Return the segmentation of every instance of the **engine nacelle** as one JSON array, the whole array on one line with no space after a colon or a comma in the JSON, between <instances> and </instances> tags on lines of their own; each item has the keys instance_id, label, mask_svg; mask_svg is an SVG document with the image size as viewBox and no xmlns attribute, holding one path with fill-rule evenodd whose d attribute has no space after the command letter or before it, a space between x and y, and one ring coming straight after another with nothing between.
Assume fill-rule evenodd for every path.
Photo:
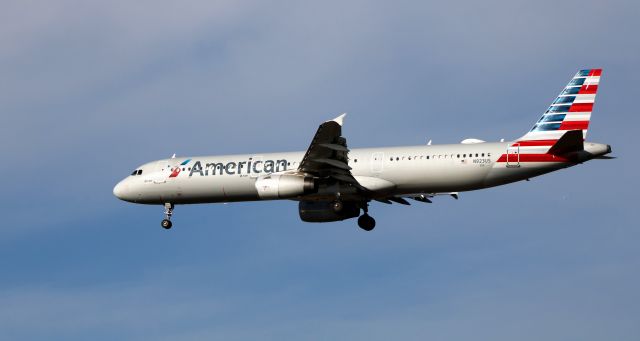
<instances>
[{"instance_id":1,"label":"engine nacelle","mask_svg":"<svg viewBox=\"0 0 640 341\"><path fill-rule=\"evenodd\" d=\"M332 202L326 201L299 201L299 214L302 221L309 222L328 222L339 221L352 218L359 217L360 209L355 202L351 202L345 201L342 208L339 213L334 210Z\"/></svg>"},{"instance_id":2,"label":"engine nacelle","mask_svg":"<svg viewBox=\"0 0 640 341\"><path fill-rule=\"evenodd\" d=\"M279 199L292 198L303 195L313 193L316 189L314 178L289 174L271 174L258 178L255 183L255 186L261 199Z\"/></svg>"}]
</instances>

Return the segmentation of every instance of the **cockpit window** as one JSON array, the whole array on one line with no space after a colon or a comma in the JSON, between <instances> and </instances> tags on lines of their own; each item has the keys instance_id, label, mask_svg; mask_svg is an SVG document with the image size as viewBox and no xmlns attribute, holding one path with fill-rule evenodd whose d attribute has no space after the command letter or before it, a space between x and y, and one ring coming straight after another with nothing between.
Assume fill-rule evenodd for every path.
<instances>
[{"instance_id":1,"label":"cockpit window","mask_svg":"<svg viewBox=\"0 0 640 341\"><path fill-rule=\"evenodd\" d=\"M133 176L137 175L138 170L134 170L131 174L131 176Z\"/></svg>"},{"instance_id":2,"label":"cockpit window","mask_svg":"<svg viewBox=\"0 0 640 341\"><path fill-rule=\"evenodd\" d=\"M142 170L141 169L137 171L137 175L141 175L142 174Z\"/></svg>"}]
</instances>

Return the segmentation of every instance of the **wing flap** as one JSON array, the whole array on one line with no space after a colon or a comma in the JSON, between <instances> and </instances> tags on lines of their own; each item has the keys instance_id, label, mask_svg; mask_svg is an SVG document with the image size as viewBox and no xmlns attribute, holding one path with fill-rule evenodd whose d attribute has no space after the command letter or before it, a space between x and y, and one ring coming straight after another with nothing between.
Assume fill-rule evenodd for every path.
<instances>
[{"instance_id":1,"label":"wing flap","mask_svg":"<svg viewBox=\"0 0 640 341\"><path fill-rule=\"evenodd\" d=\"M320 143L319 146L331 149L331 150L345 152L349 152L349 149L344 146L338 144L324 143Z\"/></svg>"}]
</instances>

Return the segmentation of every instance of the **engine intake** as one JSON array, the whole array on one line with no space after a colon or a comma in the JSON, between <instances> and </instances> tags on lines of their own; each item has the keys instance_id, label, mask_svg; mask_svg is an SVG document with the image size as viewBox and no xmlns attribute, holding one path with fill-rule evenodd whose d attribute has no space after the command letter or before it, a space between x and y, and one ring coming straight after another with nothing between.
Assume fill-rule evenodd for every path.
<instances>
[{"instance_id":1,"label":"engine intake","mask_svg":"<svg viewBox=\"0 0 640 341\"><path fill-rule=\"evenodd\" d=\"M258 178L255 183L258 194L261 199L282 199L291 198L316 192L316 187L314 179L311 177L287 174L271 174Z\"/></svg>"}]
</instances>

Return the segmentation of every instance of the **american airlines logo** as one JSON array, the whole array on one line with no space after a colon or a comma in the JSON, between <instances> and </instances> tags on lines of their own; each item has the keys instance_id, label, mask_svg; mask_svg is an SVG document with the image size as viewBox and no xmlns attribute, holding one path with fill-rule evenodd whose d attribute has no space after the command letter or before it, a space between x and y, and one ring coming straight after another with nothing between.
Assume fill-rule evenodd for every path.
<instances>
[{"instance_id":1,"label":"american airlines logo","mask_svg":"<svg viewBox=\"0 0 640 341\"><path fill-rule=\"evenodd\" d=\"M168 177L172 178L177 177L179 174L181 170L181 167L179 166L184 166L188 164L191 160L192 159L188 159L184 161L180 164L180 165L176 167L172 170L172 174Z\"/></svg>"},{"instance_id":2,"label":"american airlines logo","mask_svg":"<svg viewBox=\"0 0 640 341\"><path fill-rule=\"evenodd\" d=\"M196 161L191 168L189 174L190 177L195 174L201 176L226 175L245 175L265 173L275 173L287 170L288 162L286 159L276 160L256 160L250 158L246 161L241 161L237 162L233 161L225 163L219 162L204 163L200 161ZM185 164L192 160L188 159L180 165L187 165ZM173 178L173 172L171 176Z\"/></svg>"}]
</instances>

